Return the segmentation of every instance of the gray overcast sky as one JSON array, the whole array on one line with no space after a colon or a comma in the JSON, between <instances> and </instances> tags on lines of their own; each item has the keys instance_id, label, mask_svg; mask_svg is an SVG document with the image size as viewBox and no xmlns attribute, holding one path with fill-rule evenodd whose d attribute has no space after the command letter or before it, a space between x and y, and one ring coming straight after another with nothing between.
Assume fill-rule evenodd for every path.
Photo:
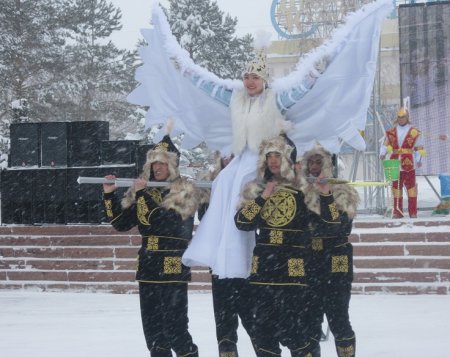
<instances>
[{"instance_id":1,"label":"gray overcast sky","mask_svg":"<svg viewBox=\"0 0 450 357\"><path fill-rule=\"evenodd\" d=\"M256 31L263 30L273 32L272 40L276 40L276 35L271 24L270 15L270 11L272 0L216 0L220 9L234 17L238 17L237 34L241 36L247 33L254 35ZM133 49L141 36L139 30L142 28L148 28L151 15L152 6L155 0L110 0L113 4L121 9L122 13L122 21L123 27L121 31L113 33L111 38L119 48ZM158 1L167 7L168 3L166 0Z\"/></svg>"}]
</instances>

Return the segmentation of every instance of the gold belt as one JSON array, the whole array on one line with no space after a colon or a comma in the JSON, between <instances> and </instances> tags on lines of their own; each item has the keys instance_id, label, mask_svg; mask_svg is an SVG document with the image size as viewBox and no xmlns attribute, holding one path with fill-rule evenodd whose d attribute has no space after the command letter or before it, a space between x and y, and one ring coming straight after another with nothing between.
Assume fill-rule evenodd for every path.
<instances>
[{"instance_id":1,"label":"gold belt","mask_svg":"<svg viewBox=\"0 0 450 357\"><path fill-rule=\"evenodd\" d=\"M412 149L408 149L400 148L402 149L397 149L393 150L393 153L396 154L412 154L413 152L413 150Z\"/></svg>"}]
</instances>

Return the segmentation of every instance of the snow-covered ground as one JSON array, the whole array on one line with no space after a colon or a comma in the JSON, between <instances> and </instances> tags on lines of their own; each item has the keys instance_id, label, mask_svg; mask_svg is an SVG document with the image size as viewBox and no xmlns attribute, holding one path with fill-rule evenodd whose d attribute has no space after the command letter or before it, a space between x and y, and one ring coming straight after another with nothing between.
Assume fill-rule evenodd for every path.
<instances>
[{"instance_id":1,"label":"snow-covered ground","mask_svg":"<svg viewBox=\"0 0 450 357\"><path fill-rule=\"evenodd\" d=\"M85 293L57 293L0 291L0 356L9 357L137 357L150 356L145 346L139 315L138 295L124 295ZM357 335L357 355L363 357L445 357L450 355L450 296L423 295L419 296L375 295L354 295L351 302L351 319ZM190 328L202 357L217 357L211 293L192 292L189 296L190 302ZM241 357L254 356L247 335L240 329L239 349ZM322 342L322 357L335 356L332 338L326 342ZM283 351L283 356L289 356L288 351Z\"/></svg>"}]
</instances>

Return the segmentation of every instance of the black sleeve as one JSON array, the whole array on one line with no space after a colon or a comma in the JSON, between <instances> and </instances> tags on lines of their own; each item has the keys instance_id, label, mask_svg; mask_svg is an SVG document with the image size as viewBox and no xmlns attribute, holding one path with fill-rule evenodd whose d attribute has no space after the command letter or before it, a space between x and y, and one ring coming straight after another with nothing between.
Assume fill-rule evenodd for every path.
<instances>
[{"instance_id":1,"label":"black sleeve","mask_svg":"<svg viewBox=\"0 0 450 357\"><path fill-rule=\"evenodd\" d=\"M123 210L115 191L110 193L104 193L103 196L104 211L107 219L114 228L118 231L127 231L137 225L136 205L134 204L127 208Z\"/></svg>"},{"instance_id":2,"label":"black sleeve","mask_svg":"<svg viewBox=\"0 0 450 357\"><path fill-rule=\"evenodd\" d=\"M204 203L199 206L197 214L198 214L198 219L201 221L207 210L209 206L209 203Z\"/></svg>"},{"instance_id":3,"label":"black sleeve","mask_svg":"<svg viewBox=\"0 0 450 357\"><path fill-rule=\"evenodd\" d=\"M260 223L261 219L260 212L265 203L265 199L259 196L250 201L236 213L235 218L234 217L236 226L239 230L248 231L256 230Z\"/></svg>"}]
</instances>

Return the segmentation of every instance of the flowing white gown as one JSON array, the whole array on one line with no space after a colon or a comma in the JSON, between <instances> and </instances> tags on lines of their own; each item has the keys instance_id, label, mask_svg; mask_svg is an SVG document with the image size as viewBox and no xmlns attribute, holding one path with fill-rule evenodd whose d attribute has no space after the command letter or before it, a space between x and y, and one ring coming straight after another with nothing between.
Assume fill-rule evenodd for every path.
<instances>
[{"instance_id":1,"label":"flowing white gown","mask_svg":"<svg viewBox=\"0 0 450 357\"><path fill-rule=\"evenodd\" d=\"M293 128L288 134L295 144L300 154L319 142L330 152L337 153L343 140L358 150L363 150L366 144L358 131L364 129L375 74L381 25L382 21L392 10L392 0L376 0L347 17L345 24L338 28L330 40L307 55L301 58L295 71L285 77L274 81L272 87L278 101L278 107L288 120L292 122ZM192 62L186 51L181 48L172 34L162 10L156 5L153 10L153 29L141 31L149 44L139 49L144 64L136 71L136 78L141 84L128 96L129 102L150 107L146 117L146 126L162 123L169 117L173 119L175 129L184 133L183 146L189 148L204 142L212 149L229 151L234 138L229 109L199 87L206 83L212 94L224 89L231 91L242 88L242 82L221 79ZM208 266L222 278L244 277L248 275L254 240L253 236L239 231L234 227L234 216L242 186L256 176L257 153L246 148L219 174L213 185L210 206L199 227L189 248L183 258L183 263L190 266L199 265ZM329 60L326 70L317 80L313 87L299 101L291 97L291 89L299 85L306 76L315 69L315 64L324 58ZM200 78L197 87L184 75L187 71ZM290 101L295 103L287 108L282 104Z\"/></svg>"}]
</instances>

